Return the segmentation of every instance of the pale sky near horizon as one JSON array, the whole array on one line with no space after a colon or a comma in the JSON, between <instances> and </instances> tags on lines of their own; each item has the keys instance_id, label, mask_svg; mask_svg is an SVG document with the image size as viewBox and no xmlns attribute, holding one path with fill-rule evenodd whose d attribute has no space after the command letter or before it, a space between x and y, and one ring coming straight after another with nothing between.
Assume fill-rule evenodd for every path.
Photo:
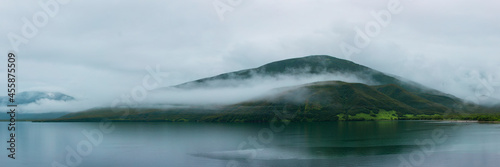
<instances>
[{"instance_id":1,"label":"pale sky near horizon","mask_svg":"<svg viewBox=\"0 0 500 167\"><path fill-rule=\"evenodd\" d=\"M441 1L421 0L417 1L403 0L364 1L360 0L236 0L126 1L67 0L67 5L56 1L0 0L0 35L0 49L5 58L1 60L5 66L0 68L1 72L6 73L7 53L15 48L10 39L14 34L27 40L18 45L19 90L59 91L88 102L84 106L97 106L109 104L112 100L130 92L148 73L144 68L157 66L168 75L163 78L162 86L174 85L201 78L238 70L257 67L273 61L311 55L329 55L350 60L386 73L402 77L462 98L480 101L486 96L500 99L500 23L498 19L500 12L500 1L445 0ZM358 28L371 41L364 46L356 45L354 40L359 36ZM348 56L342 51L343 44L355 47L360 51ZM38 32L30 32L32 37L22 36L26 24L33 24ZM390 12L390 20L385 17L383 26L373 13ZM57 2L58 7L50 6L46 10L40 3ZM5 78L0 87L7 88ZM46 108L57 110L57 106L51 105ZM217 13L216 5L225 13ZM397 5L392 14L390 5Z\"/></svg>"}]
</instances>

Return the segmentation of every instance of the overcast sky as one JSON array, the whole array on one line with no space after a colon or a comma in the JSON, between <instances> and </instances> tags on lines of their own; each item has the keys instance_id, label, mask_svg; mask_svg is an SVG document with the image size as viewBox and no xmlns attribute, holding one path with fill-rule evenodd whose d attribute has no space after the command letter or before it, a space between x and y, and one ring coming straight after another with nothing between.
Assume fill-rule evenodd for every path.
<instances>
[{"instance_id":1,"label":"overcast sky","mask_svg":"<svg viewBox=\"0 0 500 167\"><path fill-rule=\"evenodd\" d=\"M500 98L500 8L500 2L493 0L474 1L468 0L369 1L361 0L214 0L150 1L117 1L73 0L66 3L58 2L58 8L49 7L49 14L39 3L48 0L0 0L0 35L0 48L5 56L1 61L6 65L6 54L16 48L8 34L14 34L27 40L17 46L19 78L19 90L59 91L78 98L93 101L89 106L105 105L141 84L144 76L148 75L145 67L158 67L167 74L161 84L165 86L175 85L192 80L238 70L256 67L273 61L318 54L348 59L383 72L400 76L457 96L477 101L489 97ZM365 32L365 26L376 22L381 30L369 38L370 42L351 55L344 54L341 46L345 44L356 47L354 40L359 36L356 27ZM391 19L381 26L371 12L390 12L391 6L400 2L397 12L390 13ZM31 37L22 36L25 23L34 24L33 15L38 21L37 32ZM6 88L5 80L0 86ZM1 71L6 73L6 66ZM44 15L48 17L44 23Z\"/></svg>"}]
</instances>

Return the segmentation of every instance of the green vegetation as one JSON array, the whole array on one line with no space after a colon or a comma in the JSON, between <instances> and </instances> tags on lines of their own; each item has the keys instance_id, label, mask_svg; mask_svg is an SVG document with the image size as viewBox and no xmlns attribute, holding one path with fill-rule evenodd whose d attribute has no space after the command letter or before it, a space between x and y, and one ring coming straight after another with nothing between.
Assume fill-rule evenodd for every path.
<instances>
[{"instance_id":1,"label":"green vegetation","mask_svg":"<svg viewBox=\"0 0 500 167\"><path fill-rule=\"evenodd\" d=\"M351 116L352 115L339 114L337 115L339 121L356 121L375 120L398 120L398 117L396 111L389 111L381 110L376 113L375 113L371 111L370 112L369 114L363 113L359 113L355 115Z\"/></svg>"},{"instance_id":2,"label":"green vegetation","mask_svg":"<svg viewBox=\"0 0 500 167\"><path fill-rule=\"evenodd\" d=\"M500 113L472 113L470 114L449 114L444 116L445 119L450 120L466 120L485 121L500 121Z\"/></svg>"},{"instance_id":3,"label":"green vegetation","mask_svg":"<svg viewBox=\"0 0 500 167\"><path fill-rule=\"evenodd\" d=\"M442 120L444 119L443 115L438 114L428 115L424 114L416 115L406 114L399 118L401 120Z\"/></svg>"},{"instance_id":4,"label":"green vegetation","mask_svg":"<svg viewBox=\"0 0 500 167\"><path fill-rule=\"evenodd\" d=\"M100 121L103 119L120 122L138 121L167 122L269 122L274 118L278 119L279 117L273 114L232 114L220 112L216 113L208 110L204 111L198 110L163 110L141 109L130 112L127 117L122 118L118 117L126 112L124 111L115 111L116 115L98 116L91 114L95 112L104 113L112 113L111 109L97 109L95 110L86 111L86 114L79 113L72 116L66 116L59 119L44 121L73 121L77 122L86 121ZM286 122L309 122L332 121L367 121L390 120L453 120L488 121L500 121L500 113L496 113L452 114L435 114L431 115L421 114L416 115L410 114L398 115L396 110L391 111L379 110L378 112L360 113L352 115L341 113L334 115L330 114L334 112L319 114L316 112L303 113L298 110L293 118L284 120ZM211 112L211 114L203 113L204 112Z\"/></svg>"}]
</instances>

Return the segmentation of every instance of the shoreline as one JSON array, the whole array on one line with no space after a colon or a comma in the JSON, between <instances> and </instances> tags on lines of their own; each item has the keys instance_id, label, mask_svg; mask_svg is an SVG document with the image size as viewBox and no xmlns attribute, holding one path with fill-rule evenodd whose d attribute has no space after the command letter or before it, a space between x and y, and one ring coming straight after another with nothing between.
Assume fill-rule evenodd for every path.
<instances>
[{"instance_id":1,"label":"shoreline","mask_svg":"<svg viewBox=\"0 0 500 167\"><path fill-rule=\"evenodd\" d=\"M373 121L430 121L443 122L464 123L491 123L500 124L500 121L488 121L468 120L429 120L423 119L421 120L367 120L359 121L355 120L347 121L341 121L337 120L333 121L311 121L314 122L354 122ZM106 121L115 122L163 122L180 123L184 122L201 123L267 123L265 122L218 122L202 121L196 122L198 121L174 121L154 120L108 120ZM74 122L101 122L102 120L96 121L98 120L90 120L88 121L80 120L32 120L24 120L20 122ZM297 123L301 123L299 122L294 122ZM306 122L308 121L303 121Z\"/></svg>"},{"instance_id":2,"label":"shoreline","mask_svg":"<svg viewBox=\"0 0 500 167\"><path fill-rule=\"evenodd\" d=\"M457 123L489 123L500 124L500 121L486 121L470 120L434 120L437 121L443 121Z\"/></svg>"}]
</instances>

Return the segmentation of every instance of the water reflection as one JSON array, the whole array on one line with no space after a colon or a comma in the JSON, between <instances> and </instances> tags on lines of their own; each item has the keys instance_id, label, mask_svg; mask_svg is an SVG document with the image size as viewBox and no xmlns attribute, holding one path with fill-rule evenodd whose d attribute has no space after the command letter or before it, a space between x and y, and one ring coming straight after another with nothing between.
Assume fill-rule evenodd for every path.
<instances>
[{"instance_id":1,"label":"water reflection","mask_svg":"<svg viewBox=\"0 0 500 167\"><path fill-rule=\"evenodd\" d=\"M359 122L290 123L283 132L274 133L271 143L258 143L258 147L254 147L249 138L257 136L260 130L269 128L269 124L255 124L237 123L233 124L217 123L114 123L115 129L112 133L103 135L102 143L94 147L89 155L82 157L81 167L94 166L222 166L238 164L240 166L397 166L401 164L400 156L408 159L412 154L423 149L415 140L432 139L433 130L442 130L447 137L445 142L436 144L432 151L427 153L420 166L495 166L500 163L499 156L500 144L498 140L500 136L500 125L471 123L462 124L427 121L367 121ZM18 147L17 154L18 159L11 161L4 156L0 157L0 162L7 166L52 166L52 162L58 162L64 165L68 151L66 147L76 149L77 144L83 140L87 140L82 131L100 128L98 123L41 123L19 122L17 136ZM238 149L242 142L247 142L247 146L243 150ZM0 128L0 134L7 134L5 128ZM2 149L6 147L5 142L0 142Z\"/></svg>"}]
</instances>

